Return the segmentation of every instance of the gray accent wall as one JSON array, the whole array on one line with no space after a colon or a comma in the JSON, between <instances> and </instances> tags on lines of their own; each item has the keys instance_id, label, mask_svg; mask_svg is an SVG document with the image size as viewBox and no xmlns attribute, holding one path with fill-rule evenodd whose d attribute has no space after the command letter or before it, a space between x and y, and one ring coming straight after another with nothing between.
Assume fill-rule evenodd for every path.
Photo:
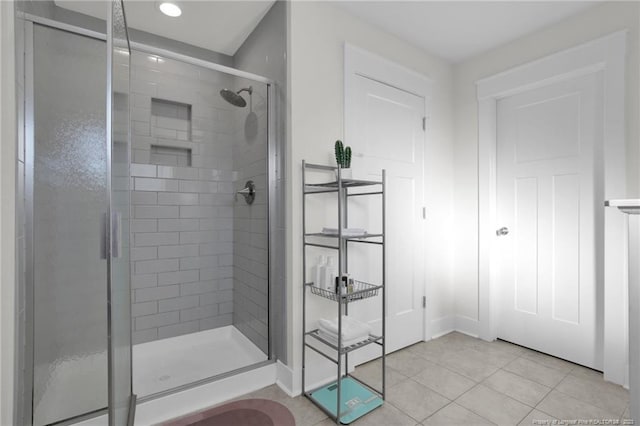
<instances>
[{"instance_id":1,"label":"gray accent wall","mask_svg":"<svg viewBox=\"0 0 640 426\"><path fill-rule=\"evenodd\" d=\"M256 187L256 197L251 206L239 197L234 210L234 249L233 256L234 274L233 297L234 302L233 315L233 325L264 352L268 354L269 296L268 206L267 189L268 176L267 149L268 131L267 120L268 99L266 87L258 87L252 82L237 78L235 83L238 88L253 84L253 93L248 107L237 110L237 128L235 133L233 149L234 167L238 175L238 188L243 187L246 182L252 180Z\"/></svg>"},{"instance_id":2,"label":"gray accent wall","mask_svg":"<svg viewBox=\"0 0 640 426\"><path fill-rule=\"evenodd\" d=\"M234 84L233 78L224 74L176 61L134 51L132 55L132 159L131 174L133 179L132 208L133 219L132 278L133 343L140 343L230 325L233 321L234 192L237 174L234 170L233 155L237 112L218 95L219 90Z\"/></svg>"},{"instance_id":3,"label":"gray accent wall","mask_svg":"<svg viewBox=\"0 0 640 426\"><path fill-rule=\"evenodd\" d=\"M286 55L288 2L277 0L252 33L234 55L234 68L250 72L270 78L276 83L274 92L275 136L272 146L273 157L269 159L274 170L275 175L273 204L269 208L269 244L271 256L269 263L270 267L269 275L271 280L270 291L272 331L272 354L283 363L287 363L286 303L285 248L285 177L284 160L286 133L287 77L287 60ZM238 302L235 307L234 323L248 316L242 312ZM240 301L239 291L240 286L234 291ZM233 257L238 258L240 253L235 253Z\"/></svg>"}]
</instances>

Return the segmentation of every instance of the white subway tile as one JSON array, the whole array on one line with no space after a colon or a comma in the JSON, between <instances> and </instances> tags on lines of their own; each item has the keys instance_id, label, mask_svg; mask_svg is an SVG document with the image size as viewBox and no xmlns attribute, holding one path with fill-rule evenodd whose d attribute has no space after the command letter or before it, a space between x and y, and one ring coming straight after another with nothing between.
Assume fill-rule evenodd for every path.
<instances>
[{"instance_id":1,"label":"white subway tile","mask_svg":"<svg viewBox=\"0 0 640 426\"><path fill-rule=\"evenodd\" d=\"M213 268L200 268L200 280L212 280L226 278L233 278L233 267L215 267Z\"/></svg>"},{"instance_id":2,"label":"white subway tile","mask_svg":"<svg viewBox=\"0 0 640 426\"><path fill-rule=\"evenodd\" d=\"M209 218L216 217L216 208L211 206L180 206L180 218Z\"/></svg>"},{"instance_id":3,"label":"white subway tile","mask_svg":"<svg viewBox=\"0 0 640 426\"><path fill-rule=\"evenodd\" d=\"M131 223L131 232L135 233L142 232L157 232L157 220L153 219L133 219Z\"/></svg>"},{"instance_id":4,"label":"white subway tile","mask_svg":"<svg viewBox=\"0 0 640 426\"><path fill-rule=\"evenodd\" d=\"M152 232L148 233L134 233L134 244L136 247L153 246L167 245L174 244L178 244L179 240L179 233L175 232L164 232L160 233L156 232Z\"/></svg>"},{"instance_id":5,"label":"white subway tile","mask_svg":"<svg viewBox=\"0 0 640 426\"><path fill-rule=\"evenodd\" d=\"M213 317L200 320L200 330L204 330L217 328L230 325L234 322L231 314L226 314Z\"/></svg>"},{"instance_id":6,"label":"white subway tile","mask_svg":"<svg viewBox=\"0 0 640 426\"><path fill-rule=\"evenodd\" d=\"M132 332L132 340L134 344L138 344L147 342L157 340L158 337L157 328L150 329L143 330L137 331Z\"/></svg>"},{"instance_id":7,"label":"white subway tile","mask_svg":"<svg viewBox=\"0 0 640 426\"><path fill-rule=\"evenodd\" d=\"M223 302L218 305L218 310L219 314L224 314L233 313L234 306L233 308L234 303L231 301L227 302Z\"/></svg>"},{"instance_id":8,"label":"white subway tile","mask_svg":"<svg viewBox=\"0 0 640 426\"><path fill-rule=\"evenodd\" d=\"M178 192L180 189L180 185L179 181L172 180L166 179L144 178L134 178L134 189L137 191L155 191L174 192Z\"/></svg>"},{"instance_id":9,"label":"white subway tile","mask_svg":"<svg viewBox=\"0 0 640 426\"><path fill-rule=\"evenodd\" d=\"M199 270L190 270L170 272L163 273L159 274L158 279L158 285L162 286L166 285L181 284L192 282L195 282L199 280Z\"/></svg>"},{"instance_id":10,"label":"white subway tile","mask_svg":"<svg viewBox=\"0 0 640 426\"><path fill-rule=\"evenodd\" d=\"M137 121L131 121L131 131L133 135L149 136L150 134L150 127L149 122Z\"/></svg>"},{"instance_id":11,"label":"white subway tile","mask_svg":"<svg viewBox=\"0 0 640 426\"><path fill-rule=\"evenodd\" d=\"M180 285L180 295L189 295L202 294L210 292L217 290L217 283L214 281L199 281L201 282L186 283Z\"/></svg>"},{"instance_id":12,"label":"white subway tile","mask_svg":"<svg viewBox=\"0 0 640 426\"><path fill-rule=\"evenodd\" d=\"M132 91L137 95L147 95L150 97L156 96L158 90L157 88L157 84L153 82L148 82L134 79L131 83Z\"/></svg>"},{"instance_id":13,"label":"white subway tile","mask_svg":"<svg viewBox=\"0 0 640 426\"><path fill-rule=\"evenodd\" d=\"M217 266L217 256L197 256L195 257L186 257L180 259L180 269L183 270L194 269L207 268L211 268Z\"/></svg>"},{"instance_id":14,"label":"white subway tile","mask_svg":"<svg viewBox=\"0 0 640 426\"><path fill-rule=\"evenodd\" d=\"M139 205L134 207L134 214L136 219L155 218L177 218L179 215L179 208L176 206L153 206ZM164 229L160 229L161 231Z\"/></svg>"},{"instance_id":15,"label":"white subway tile","mask_svg":"<svg viewBox=\"0 0 640 426\"><path fill-rule=\"evenodd\" d=\"M139 289L135 290L135 301L136 303L148 301L164 299L176 297L180 296L180 286L176 285L171 286L162 286L158 287L150 288Z\"/></svg>"},{"instance_id":16,"label":"white subway tile","mask_svg":"<svg viewBox=\"0 0 640 426\"><path fill-rule=\"evenodd\" d=\"M131 261L156 259L158 256L158 247L136 247L131 249L130 255Z\"/></svg>"},{"instance_id":17,"label":"white subway tile","mask_svg":"<svg viewBox=\"0 0 640 426\"><path fill-rule=\"evenodd\" d=\"M157 193L153 192L148 192L132 191L131 196L131 201L133 205L154 205L158 203L158 198Z\"/></svg>"},{"instance_id":18,"label":"white subway tile","mask_svg":"<svg viewBox=\"0 0 640 426\"><path fill-rule=\"evenodd\" d=\"M148 301L150 302L134 303L132 305L132 317L136 317L154 314L158 312L158 303L155 301Z\"/></svg>"},{"instance_id":19,"label":"white subway tile","mask_svg":"<svg viewBox=\"0 0 640 426\"><path fill-rule=\"evenodd\" d=\"M145 95L138 93L133 93L133 102L133 106L137 108L150 109L151 107L151 96ZM132 92L135 90L132 86Z\"/></svg>"},{"instance_id":20,"label":"white subway tile","mask_svg":"<svg viewBox=\"0 0 640 426\"><path fill-rule=\"evenodd\" d=\"M216 316L218 312L218 308L217 304L212 304L214 305L201 306L180 311L180 321L190 321Z\"/></svg>"},{"instance_id":21,"label":"white subway tile","mask_svg":"<svg viewBox=\"0 0 640 426\"><path fill-rule=\"evenodd\" d=\"M157 116L156 125L158 127L164 129L178 131L182 131L186 132L186 131L190 130L190 125L189 120L184 119L159 116Z\"/></svg>"},{"instance_id":22,"label":"white subway tile","mask_svg":"<svg viewBox=\"0 0 640 426\"><path fill-rule=\"evenodd\" d=\"M165 326L158 328L158 338L163 339L177 336L192 333L199 331L199 322L197 319L196 321L184 322L177 324Z\"/></svg>"},{"instance_id":23,"label":"white subway tile","mask_svg":"<svg viewBox=\"0 0 640 426\"><path fill-rule=\"evenodd\" d=\"M165 129L157 127L153 127L153 129L152 133L155 137L167 139L173 139L173 140L177 139L177 132L174 130Z\"/></svg>"},{"instance_id":24,"label":"white subway tile","mask_svg":"<svg viewBox=\"0 0 640 426\"><path fill-rule=\"evenodd\" d=\"M131 278L132 289L135 289L153 287L157 286L158 279L157 274L134 274Z\"/></svg>"},{"instance_id":25,"label":"white subway tile","mask_svg":"<svg viewBox=\"0 0 640 426\"><path fill-rule=\"evenodd\" d=\"M135 106L135 105L129 110L131 111L130 118L133 121L139 121L143 122L148 121L150 120L151 112L151 110L147 108L141 108Z\"/></svg>"},{"instance_id":26,"label":"white subway tile","mask_svg":"<svg viewBox=\"0 0 640 426\"><path fill-rule=\"evenodd\" d=\"M163 260L155 260L139 261L135 262L135 273L138 274L153 273L175 271L179 270L179 263L178 259L165 259Z\"/></svg>"},{"instance_id":27,"label":"white subway tile","mask_svg":"<svg viewBox=\"0 0 640 426\"><path fill-rule=\"evenodd\" d=\"M199 246L196 244L189 245L181 245L163 246L158 248L158 256L160 259L169 258L179 258L197 256L199 253Z\"/></svg>"},{"instance_id":28,"label":"white subway tile","mask_svg":"<svg viewBox=\"0 0 640 426\"><path fill-rule=\"evenodd\" d=\"M198 219L159 219L159 231L193 231L199 229L199 223Z\"/></svg>"},{"instance_id":29,"label":"white subway tile","mask_svg":"<svg viewBox=\"0 0 640 426\"><path fill-rule=\"evenodd\" d=\"M192 296L186 296L162 300L158 301L158 308L159 312L176 311L195 307L199 306L199 297L196 295Z\"/></svg>"},{"instance_id":30,"label":"white subway tile","mask_svg":"<svg viewBox=\"0 0 640 426\"><path fill-rule=\"evenodd\" d=\"M154 328L166 325L178 323L180 320L179 312L167 312L135 318L135 330L141 330L150 328Z\"/></svg>"},{"instance_id":31,"label":"white subway tile","mask_svg":"<svg viewBox=\"0 0 640 426\"><path fill-rule=\"evenodd\" d=\"M168 192L164 193L159 193L157 199L157 203L161 205L198 205L199 201L198 194L190 193L179 193Z\"/></svg>"},{"instance_id":32,"label":"white subway tile","mask_svg":"<svg viewBox=\"0 0 640 426\"><path fill-rule=\"evenodd\" d=\"M232 254L233 252L233 243L219 243L215 242L213 243L206 243L200 244L200 255L211 255Z\"/></svg>"},{"instance_id":33,"label":"white subway tile","mask_svg":"<svg viewBox=\"0 0 640 426\"><path fill-rule=\"evenodd\" d=\"M151 177L156 178L156 165L145 164L131 163L131 177Z\"/></svg>"},{"instance_id":34,"label":"white subway tile","mask_svg":"<svg viewBox=\"0 0 640 426\"><path fill-rule=\"evenodd\" d=\"M234 287L234 282L233 278L226 278L218 280L218 289L221 290L232 290Z\"/></svg>"},{"instance_id":35,"label":"white subway tile","mask_svg":"<svg viewBox=\"0 0 640 426\"><path fill-rule=\"evenodd\" d=\"M132 152L132 159L137 163L149 163L150 161L150 151L147 149L133 149Z\"/></svg>"}]
</instances>

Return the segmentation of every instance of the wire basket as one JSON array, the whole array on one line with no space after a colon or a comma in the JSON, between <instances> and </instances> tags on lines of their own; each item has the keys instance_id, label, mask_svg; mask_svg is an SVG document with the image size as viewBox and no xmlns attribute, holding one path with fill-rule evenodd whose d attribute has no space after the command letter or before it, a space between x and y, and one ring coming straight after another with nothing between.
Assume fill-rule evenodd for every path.
<instances>
[{"instance_id":1,"label":"wire basket","mask_svg":"<svg viewBox=\"0 0 640 426\"><path fill-rule=\"evenodd\" d=\"M308 284L313 294L335 301L350 302L364 299L377 296L379 291L383 287L377 285L355 280L353 280L353 288L352 292L346 293L340 295L333 291L327 290L316 286L312 283Z\"/></svg>"}]
</instances>

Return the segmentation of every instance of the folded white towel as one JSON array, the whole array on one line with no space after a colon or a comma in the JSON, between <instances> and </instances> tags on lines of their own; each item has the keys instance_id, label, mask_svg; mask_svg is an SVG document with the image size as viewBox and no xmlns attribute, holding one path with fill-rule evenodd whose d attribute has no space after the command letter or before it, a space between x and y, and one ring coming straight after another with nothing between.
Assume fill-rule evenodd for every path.
<instances>
[{"instance_id":1,"label":"folded white towel","mask_svg":"<svg viewBox=\"0 0 640 426\"><path fill-rule=\"evenodd\" d=\"M349 341L364 337L366 338L371 332L371 327L365 323L348 316L342 316L342 337L343 341ZM333 336L337 339L338 333L338 326L337 319L334 320L318 319L318 328L327 334Z\"/></svg>"},{"instance_id":2,"label":"folded white towel","mask_svg":"<svg viewBox=\"0 0 640 426\"><path fill-rule=\"evenodd\" d=\"M319 329L318 333L320 337L338 347L338 342L337 335L330 334L325 332L321 329ZM345 347L353 345L366 340L369 338L369 334L364 336L362 336L348 340L342 340L342 347Z\"/></svg>"},{"instance_id":3,"label":"folded white towel","mask_svg":"<svg viewBox=\"0 0 640 426\"><path fill-rule=\"evenodd\" d=\"M343 237L352 237L363 236L367 234L366 230L361 228L343 228L342 233ZM332 228L324 227L321 233L328 235L338 235L338 228Z\"/></svg>"}]
</instances>

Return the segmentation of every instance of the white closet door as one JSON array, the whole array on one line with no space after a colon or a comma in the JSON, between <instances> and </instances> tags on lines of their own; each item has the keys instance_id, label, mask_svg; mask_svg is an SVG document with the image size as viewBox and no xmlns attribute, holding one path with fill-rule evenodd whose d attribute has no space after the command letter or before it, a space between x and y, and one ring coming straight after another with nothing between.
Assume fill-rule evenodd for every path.
<instances>
[{"instance_id":1,"label":"white closet door","mask_svg":"<svg viewBox=\"0 0 640 426\"><path fill-rule=\"evenodd\" d=\"M527 91L498 101L497 215L499 227L507 227L510 233L499 238L500 256L497 264L500 303L498 337L537 350L594 368L602 368L602 339L603 225L602 152L598 151L602 145L602 83L600 74L591 74Z\"/></svg>"},{"instance_id":2,"label":"white closet door","mask_svg":"<svg viewBox=\"0 0 640 426\"><path fill-rule=\"evenodd\" d=\"M345 142L354 148L353 166L355 178L381 180L380 170L385 169L387 174L386 227L386 263L387 291L386 318L387 352L392 352L424 339L424 311L422 304L424 289L423 250L423 220L422 216L424 169L424 139L423 118L425 114L425 102L423 98L367 78L359 76L354 79L356 83L353 102L356 106L353 117L348 117L353 130L352 139ZM351 271L356 278L379 284L382 271L379 247L350 243L349 252ZM379 232L381 220L380 197L353 197L349 205L349 225L359 227L363 225L371 232ZM381 330L380 300L375 298L353 304L352 312L358 317L368 320L377 331ZM380 355L379 349L372 347L362 359ZM353 357L359 361L359 350Z\"/></svg>"}]
</instances>

